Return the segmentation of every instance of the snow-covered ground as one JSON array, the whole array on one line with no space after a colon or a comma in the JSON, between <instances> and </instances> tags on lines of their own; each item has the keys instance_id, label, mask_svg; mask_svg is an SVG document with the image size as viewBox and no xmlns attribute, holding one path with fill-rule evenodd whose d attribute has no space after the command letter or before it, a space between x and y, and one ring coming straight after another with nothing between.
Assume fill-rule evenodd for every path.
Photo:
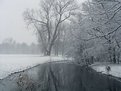
<instances>
[{"instance_id":1,"label":"snow-covered ground","mask_svg":"<svg viewBox=\"0 0 121 91\"><path fill-rule=\"evenodd\" d=\"M53 57L55 56L51 57L47 56L46 57L38 55L0 55L0 79L4 78L5 77L14 72L16 72L29 68L38 64L44 63L45 62L49 62L50 60L55 61L63 60L66 59L60 56L58 57Z\"/></svg>"},{"instance_id":2,"label":"snow-covered ground","mask_svg":"<svg viewBox=\"0 0 121 91\"><path fill-rule=\"evenodd\" d=\"M98 63L100 64L95 64L91 66L92 68L98 72L103 72L101 73L107 74L106 67L108 65L111 67L111 72L110 70L109 74L117 77L121 77L121 64L105 64L106 63L102 64Z\"/></svg>"}]
</instances>

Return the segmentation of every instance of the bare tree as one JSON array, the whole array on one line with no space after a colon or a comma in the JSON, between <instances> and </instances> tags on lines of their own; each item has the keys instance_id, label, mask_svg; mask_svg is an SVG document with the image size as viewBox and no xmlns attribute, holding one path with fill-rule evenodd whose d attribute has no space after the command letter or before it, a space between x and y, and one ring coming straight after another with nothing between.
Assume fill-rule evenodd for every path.
<instances>
[{"instance_id":1,"label":"bare tree","mask_svg":"<svg viewBox=\"0 0 121 91\"><path fill-rule=\"evenodd\" d=\"M41 0L40 7L40 9L38 10L26 10L24 13L24 18L27 23L28 24L30 25L31 24L36 30L43 47L43 48L45 52L44 54L46 55L50 55L52 50L52 48L59 34L60 31L61 33L61 29L58 28L62 26L60 25L65 22L71 17L73 12L77 9L77 6L74 0Z\"/></svg>"}]
</instances>

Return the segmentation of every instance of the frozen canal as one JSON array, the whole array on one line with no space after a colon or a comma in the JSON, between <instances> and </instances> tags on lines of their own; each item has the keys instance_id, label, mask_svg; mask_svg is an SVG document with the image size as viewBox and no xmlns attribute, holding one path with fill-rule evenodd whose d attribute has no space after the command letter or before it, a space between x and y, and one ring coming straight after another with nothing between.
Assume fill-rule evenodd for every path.
<instances>
[{"instance_id":1,"label":"frozen canal","mask_svg":"<svg viewBox=\"0 0 121 91\"><path fill-rule=\"evenodd\" d=\"M34 66L38 64L45 63L43 62L48 62L50 59L55 61L64 59L61 57L43 57L39 55L0 55L0 79L1 79L7 76L11 73L23 70L30 67Z\"/></svg>"}]
</instances>

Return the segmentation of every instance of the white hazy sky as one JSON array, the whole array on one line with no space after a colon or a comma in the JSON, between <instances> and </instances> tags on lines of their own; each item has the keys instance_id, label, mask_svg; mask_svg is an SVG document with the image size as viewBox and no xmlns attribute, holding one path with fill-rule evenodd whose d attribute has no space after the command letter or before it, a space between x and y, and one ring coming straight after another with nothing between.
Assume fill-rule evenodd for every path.
<instances>
[{"instance_id":1,"label":"white hazy sky","mask_svg":"<svg viewBox=\"0 0 121 91\"><path fill-rule=\"evenodd\" d=\"M37 39L33 31L32 30L28 30L26 27L26 25L23 19L23 16L22 15L24 11L28 8L34 8L38 7L39 3L40 0L0 0L0 44L4 39L8 38L12 38L18 42L23 43L21 42L29 43L27 44L33 43L31 42L37 43ZM86 1L84 0L77 0L80 1Z\"/></svg>"}]
</instances>

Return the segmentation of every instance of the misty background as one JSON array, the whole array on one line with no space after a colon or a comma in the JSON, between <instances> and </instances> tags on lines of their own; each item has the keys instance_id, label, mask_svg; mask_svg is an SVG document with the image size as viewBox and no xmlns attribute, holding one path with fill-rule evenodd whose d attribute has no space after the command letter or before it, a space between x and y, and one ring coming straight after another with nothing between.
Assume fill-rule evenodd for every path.
<instances>
[{"instance_id":1,"label":"misty background","mask_svg":"<svg viewBox=\"0 0 121 91\"><path fill-rule=\"evenodd\" d=\"M27 9L35 9L39 7L40 1L40 0L9 0L0 0L0 54L16 54L14 53L21 54L32 54L30 53L36 54L40 53L41 49L39 46L41 45L38 43L38 39L35 33L31 27L27 27L27 26L23 18L23 12ZM81 3L85 1L86 0L77 0L77 2Z\"/></svg>"}]
</instances>

